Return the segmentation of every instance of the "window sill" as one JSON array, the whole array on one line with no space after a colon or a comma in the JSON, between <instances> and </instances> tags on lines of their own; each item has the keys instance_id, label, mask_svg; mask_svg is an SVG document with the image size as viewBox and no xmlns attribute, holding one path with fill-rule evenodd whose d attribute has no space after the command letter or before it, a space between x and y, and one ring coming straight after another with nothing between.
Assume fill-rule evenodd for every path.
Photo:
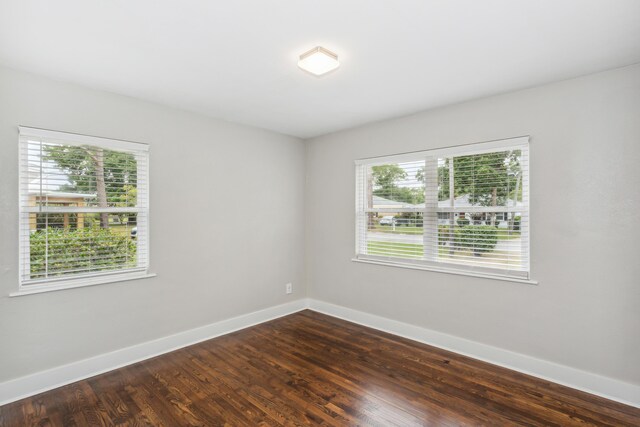
<instances>
[{"instance_id":1,"label":"window sill","mask_svg":"<svg viewBox=\"0 0 640 427\"><path fill-rule=\"evenodd\" d=\"M539 281L528 279L518 278L473 272L463 271L456 271L448 269L441 269L439 268L407 263L372 260L357 258L352 258L351 261L361 263L378 265L402 268L429 271L450 274L467 276L506 281L528 284L533 285L537 285Z\"/></svg>"},{"instance_id":2,"label":"window sill","mask_svg":"<svg viewBox=\"0 0 640 427\"><path fill-rule=\"evenodd\" d=\"M49 283L25 285L21 286L19 290L8 295L11 297L16 297L20 296L78 288L118 282L142 279L146 278L155 277L156 273L136 272L120 273L98 276L70 279L62 280Z\"/></svg>"}]
</instances>

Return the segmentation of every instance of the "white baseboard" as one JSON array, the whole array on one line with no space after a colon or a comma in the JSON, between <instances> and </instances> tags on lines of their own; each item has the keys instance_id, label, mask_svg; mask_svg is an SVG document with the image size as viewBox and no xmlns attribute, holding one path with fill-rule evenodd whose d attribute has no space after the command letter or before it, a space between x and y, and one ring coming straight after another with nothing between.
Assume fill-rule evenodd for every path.
<instances>
[{"instance_id":1,"label":"white baseboard","mask_svg":"<svg viewBox=\"0 0 640 427\"><path fill-rule=\"evenodd\" d=\"M166 353L203 341L309 308L315 311L461 354L587 392L629 405L640 408L640 386L517 353L424 328L322 301L311 299L300 299L295 301L224 320L208 325L50 369L0 383L0 406L8 403Z\"/></svg>"},{"instance_id":2,"label":"white baseboard","mask_svg":"<svg viewBox=\"0 0 640 427\"><path fill-rule=\"evenodd\" d=\"M635 407L640 407L640 386L624 382L518 353L413 325L310 298L308 307L312 310L386 332L467 356L570 387Z\"/></svg>"},{"instance_id":3,"label":"white baseboard","mask_svg":"<svg viewBox=\"0 0 640 427\"><path fill-rule=\"evenodd\" d=\"M242 315L197 328L93 357L0 383L0 406L5 404L103 373L200 342L296 312L307 308L309 304L308 299L300 299L291 302Z\"/></svg>"}]
</instances>

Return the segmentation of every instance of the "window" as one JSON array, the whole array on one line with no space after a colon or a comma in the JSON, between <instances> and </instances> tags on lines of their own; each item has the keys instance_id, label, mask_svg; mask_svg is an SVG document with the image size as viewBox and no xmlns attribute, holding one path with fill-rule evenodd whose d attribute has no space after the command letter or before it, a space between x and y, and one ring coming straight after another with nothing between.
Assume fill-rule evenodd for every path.
<instances>
[{"instance_id":1,"label":"window","mask_svg":"<svg viewBox=\"0 0 640 427\"><path fill-rule=\"evenodd\" d=\"M444 271L522 280L529 280L529 221L528 136L504 140L356 161L356 260L360 260Z\"/></svg>"},{"instance_id":2,"label":"window","mask_svg":"<svg viewBox=\"0 0 640 427\"><path fill-rule=\"evenodd\" d=\"M19 233L20 291L70 287L134 278L146 275L148 264L148 145L24 127L20 127L20 170Z\"/></svg>"}]
</instances>

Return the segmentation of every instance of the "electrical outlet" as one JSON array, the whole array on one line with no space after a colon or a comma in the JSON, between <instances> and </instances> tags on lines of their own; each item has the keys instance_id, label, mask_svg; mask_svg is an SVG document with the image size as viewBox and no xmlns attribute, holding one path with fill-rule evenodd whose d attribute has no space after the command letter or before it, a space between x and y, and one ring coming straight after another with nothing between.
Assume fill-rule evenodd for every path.
<instances>
[{"instance_id":1,"label":"electrical outlet","mask_svg":"<svg viewBox=\"0 0 640 427\"><path fill-rule=\"evenodd\" d=\"M291 294L292 292L292 283L287 283L286 286L286 294Z\"/></svg>"}]
</instances>

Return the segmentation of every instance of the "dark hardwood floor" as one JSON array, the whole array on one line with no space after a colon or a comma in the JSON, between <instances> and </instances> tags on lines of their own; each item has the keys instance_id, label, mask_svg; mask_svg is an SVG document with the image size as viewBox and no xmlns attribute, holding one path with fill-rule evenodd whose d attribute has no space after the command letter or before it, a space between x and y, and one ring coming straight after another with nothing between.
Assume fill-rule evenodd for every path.
<instances>
[{"instance_id":1,"label":"dark hardwood floor","mask_svg":"<svg viewBox=\"0 0 640 427\"><path fill-rule=\"evenodd\" d=\"M205 342L0 407L0 426L66 426L105 425L199 426L316 425L361 425L398 426L523 425L560 426L581 425L640 426L640 410L466 357L306 310L298 313Z\"/></svg>"}]
</instances>

